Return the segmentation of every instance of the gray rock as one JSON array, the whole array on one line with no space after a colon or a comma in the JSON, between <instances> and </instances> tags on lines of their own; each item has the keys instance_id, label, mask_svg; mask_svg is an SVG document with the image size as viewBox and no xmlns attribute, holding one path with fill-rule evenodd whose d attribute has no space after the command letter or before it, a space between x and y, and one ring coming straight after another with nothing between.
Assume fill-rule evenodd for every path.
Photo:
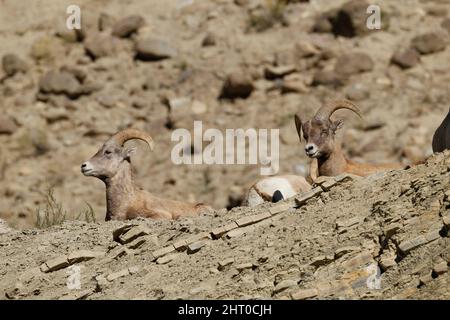
<instances>
[{"instance_id":1,"label":"gray rock","mask_svg":"<svg viewBox=\"0 0 450 320\"><path fill-rule=\"evenodd\" d=\"M221 94L220 98L228 98L232 99L237 98L245 98L249 97L252 92L254 88L252 83L252 79L247 75L241 71L237 71L232 73L228 75L223 85Z\"/></svg>"},{"instance_id":2,"label":"gray rock","mask_svg":"<svg viewBox=\"0 0 450 320\"><path fill-rule=\"evenodd\" d=\"M106 34L98 33L93 33L95 34L88 35L84 41L84 46L87 53L95 59L102 57L108 56L113 54L115 50L114 39L110 35Z\"/></svg>"},{"instance_id":3,"label":"gray rock","mask_svg":"<svg viewBox=\"0 0 450 320\"><path fill-rule=\"evenodd\" d=\"M410 68L415 66L420 63L420 55L417 50L413 49L408 49L404 51L399 51L395 53L392 57L391 62L392 63L399 66L404 69Z\"/></svg>"},{"instance_id":4,"label":"gray rock","mask_svg":"<svg viewBox=\"0 0 450 320\"><path fill-rule=\"evenodd\" d=\"M2 61L2 65L3 69L8 76L12 76L17 73L20 72L26 72L28 68L27 63L15 54L7 54L3 56Z\"/></svg>"},{"instance_id":5,"label":"gray rock","mask_svg":"<svg viewBox=\"0 0 450 320\"><path fill-rule=\"evenodd\" d=\"M429 54L445 50L446 45L446 41L442 36L437 33L433 32L429 32L415 37L413 38L411 43L412 47L416 49L419 53L424 54Z\"/></svg>"},{"instance_id":6,"label":"gray rock","mask_svg":"<svg viewBox=\"0 0 450 320\"><path fill-rule=\"evenodd\" d=\"M13 120L13 119L8 116L4 115L0 115L0 134L7 134L5 135L13 134L17 129L18 128L16 124ZM1 226L1 219L0 221L0 228Z\"/></svg>"},{"instance_id":7,"label":"gray rock","mask_svg":"<svg viewBox=\"0 0 450 320\"><path fill-rule=\"evenodd\" d=\"M66 71L60 71L52 70L47 73L40 79L39 86L41 92L45 93L64 94L72 98L78 97L82 92L81 84L73 74Z\"/></svg>"},{"instance_id":8,"label":"gray rock","mask_svg":"<svg viewBox=\"0 0 450 320\"><path fill-rule=\"evenodd\" d=\"M335 87L343 85L344 81L343 77L338 75L335 71L320 70L315 73L313 77L312 85L315 86L320 85L331 86Z\"/></svg>"},{"instance_id":9,"label":"gray rock","mask_svg":"<svg viewBox=\"0 0 450 320\"><path fill-rule=\"evenodd\" d=\"M348 76L364 72L371 71L374 65L373 61L370 56L364 53L349 53L341 56L337 59L335 67L335 72L340 75L344 76Z\"/></svg>"},{"instance_id":10,"label":"gray rock","mask_svg":"<svg viewBox=\"0 0 450 320\"><path fill-rule=\"evenodd\" d=\"M159 60L173 57L177 55L177 50L164 40L160 39L150 38L145 39L137 40L136 49L136 58L142 60L148 61Z\"/></svg>"},{"instance_id":11,"label":"gray rock","mask_svg":"<svg viewBox=\"0 0 450 320\"><path fill-rule=\"evenodd\" d=\"M132 15L122 19L115 23L113 27L112 34L113 36L122 37L128 37L133 33L134 33L145 24L145 21L143 17L139 15Z\"/></svg>"},{"instance_id":12,"label":"gray rock","mask_svg":"<svg viewBox=\"0 0 450 320\"><path fill-rule=\"evenodd\" d=\"M282 281L276 285L273 291L274 293L275 294L285 290L291 287L297 286L297 281L295 280L284 280Z\"/></svg>"}]
</instances>

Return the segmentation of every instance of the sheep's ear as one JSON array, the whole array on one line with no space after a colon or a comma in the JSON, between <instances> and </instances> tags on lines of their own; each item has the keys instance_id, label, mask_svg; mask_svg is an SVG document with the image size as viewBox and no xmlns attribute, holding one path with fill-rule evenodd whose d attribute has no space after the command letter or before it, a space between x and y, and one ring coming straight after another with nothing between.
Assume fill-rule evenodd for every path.
<instances>
[{"instance_id":1,"label":"sheep's ear","mask_svg":"<svg viewBox=\"0 0 450 320\"><path fill-rule=\"evenodd\" d=\"M302 141L302 122L298 114L295 114L295 123L297 131L300 141Z\"/></svg>"},{"instance_id":2,"label":"sheep's ear","mask_svg":"<svg viewBox=\"0 0 450 320\"><path fill-rule=\"evenodd\" d=\"M129 159L131 155L135 153L136 152L136 148L134 147L128 147L123 150L123 155L124 159Z\"/></svg>"},{"instance_id":3,"label":"sheep's ear","mask_svg":"<svg viewBox=\"0 0 450 320\"><path fill-rule=\"evenodd\" d=\"M335 133L337 130L342 128L344 124L344 121L340 119L339 120L333 121L331 125L331 130Z\"/></svg>"}]
</instances>

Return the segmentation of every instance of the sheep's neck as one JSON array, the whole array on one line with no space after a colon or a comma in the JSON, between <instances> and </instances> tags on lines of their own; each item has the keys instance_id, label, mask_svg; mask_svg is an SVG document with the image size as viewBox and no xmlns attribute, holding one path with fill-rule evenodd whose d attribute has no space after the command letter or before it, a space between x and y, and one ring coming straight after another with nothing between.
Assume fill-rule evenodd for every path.
<instances>
[{"instance_id":1,"label":"sheep's neck","mask_svg":"<svg viewBox=\"0 0 450 320\"><path fill-rule=\"evenodd\" d=\"M322 156L323 157L318 158L318 163L319 175L324 176L335 176L345 172L347 161L340 146L336 146L334 150L330 153Z\"/></svg>"},{"instance_id":2,"label":"sheep's neck","mask_svg":"<svg viewBox=\"0 0 450 320\"><path fill-rule=\"evenodd\" d=\"M118 216L126 214L126 207L128 206L130 199L132 199L136 191L132 177L131 170L131 166L129 163L125 163L114 176L105 180L106 188L107 214L106 220L108 220L115 216L119 217Z\"/></svg>"}]
</instances>

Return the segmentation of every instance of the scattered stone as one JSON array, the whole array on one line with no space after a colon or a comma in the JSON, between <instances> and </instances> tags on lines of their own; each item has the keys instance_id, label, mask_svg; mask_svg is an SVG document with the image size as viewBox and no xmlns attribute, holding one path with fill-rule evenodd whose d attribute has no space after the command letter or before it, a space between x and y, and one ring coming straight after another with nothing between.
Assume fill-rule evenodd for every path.
<instances>
[{"instance_id":1,"label":"scattered stone","mask_svg":"<svg viewBox=\"0 0 450 320\"><path fill-rule=\"evenodd\" d=\"M248 98L254 89L251 78L247 75L240 71L232 73L228 75L223 85L222 90L220 97L221 98L235 99L236 98Z\"/></svg>"},{"instance_id":2,"label":"scattered stone","mask_svg":"<svg viewBox=\"0 0 450 320\"><path fill-rule=\"evenodd\" d=\"M336 221L336 227L337 229L342 228L347 228L351 227L360 223L362 219L359 217L355 217L350 219L344 220L341 219Z\"/></svg>"},{"instance_id":3,"label":"scattered stone","mask_svg":"<svg viewBox=\"0 0 450 320\"><path fill-rule=\"evenodd\" d=\"M202 42L202 46L206 47L207 46L212 46L216 45L216 38L214 34L210 32L208 32L204 38Z\"/></svg>"},{"instance_id":4,"label":"scattered stone","mask_svg":"<svg viewBox=\"0 0 450 320\"><path fill-rule=\"evenodd\" d=\"M312 260L310 264L311 265L317 268L317 267L329 264L335 260L333 255L322 255L314 258Z\"/></svg>"},{"instance_id":5,"label":"scattered stone","mask_svg":"<svg viewBox=\"0 0 450 320\"><path fill-rule=\"evenodd\" d=\"M282 281L276 285L273 291L274 294L276 294L285 290L291 287L297 286L297 281L295 280L284 280Z\"/></svg>"},{"instance_id":6,"label":"scattered stone","mask_svg":"<svg viewBox=\"0 0 450 320\"><path fill-rule=\"evenodd\" d=\"M127 244L127 247L131 249L137 249L143 245L143 244L147 242L147 239L144 237L138 237L138 238L132 241Z\"/></svg>"},{"instance_id":7,"label":"scattered stone","mask_svg":"<svg viewBox=\"0 0 450 320\"><path fill-rule=\"evenodd\" d=\"M123 234L124 234L134 227L138 226L134 224L128 224L114 230L113 233L113 240L117 242L121 242L120 241L119 237Z\"/></svg>"},{"instance_id":8,"label":"scattered stone","mask_svg":"<svg viewBox=\"0 0 450 320\"><path fill-rule=\"evenodd\" d=\"M241 272L244 270L249 269L251 269L255 266L251 263L241 263L243 264L239 264L235 266L238 271Z\"/></svg>"},{"instance_id":9,"label":"scattered stone","mask_svg":"<svg viewBox=\"0 0 450 320\"><path fill-rule=\"evenodd\" d=\"M272 216L270 212L265 212L255 215L250 216L252 217L252 221L255 223L260 221L266 219L270 218Z\"/></svg>"},{"instance_id":10,"label":"scattered stone","mask_svg":"<svg viewBox=\"0 0 450 320\"><path fill-rule=\"evenodd\" d=\"M197 115L202 114L206 112L207 112L208 108L206 104L202 102L197 100L193 100L191 105L191 109L193 113Z\"/></svg>"},{"instance_id":11,"label":"scattered stone","mask_svg":"<svg viewBox=\"0 0 450 320\"><path fill-rule=\"evenodd\" d=\"M177 258L180 254L178 253L171 253L173 254L168 254L157 259L156 263L159 264L166 264L172 261Z\"/></svg>"},{"instance_id":12,"label":"scattered stone","mask_svg":"<svg viewBox=\"0 0 450 320\"><path fill-rule=\"evenodd\" d=\"M105 252L99 251L81 250L77 250L68 255L68 260L70 264L72 264L84 261L87 261L96 258L105 256Z\"/></svg>"},{"instance_id":13,"label":"scattered stone","mask_svg":"<svg viewBox=\"0 0 450 320\"><path fill-rule=\"evenodd\" d=\"M416 49L419 53L424 54L429 54L441 51L445 49L446 45L446 40L439 34L434 32L430 32L414 37L411 43L412 47Z\"/></svg>"},{"instance_id":14,"label":"scattered stone","mask_svg":"<svg viewBox=\"0 0 450 320\"><path fill-rule=\"evenodd\" d=\"M18 127L11 117L4 115L0 115L0 134L4 134L9 135L15 133L18 128Z\"/></svg>"},{"instance_id":15,"label":"scattered stone","mask_svg":"<svg viewBox=\"0 0 450 320\"><path fill-rule=\"evenodd\" d=\"M371 57L365 53L361 53L357 52L358 53L348 53L341 56L337 59L335 67L335 72L340 75L346 77L365 72L370 71L374 68L374 63Z\"/></svg>"},{"instance_id":16,"label":"scattered stone","mask_svg":"<svg viewBox=\"0 0 450 320\"><path fill-rule=\"evenodd\" d=\"M125 244L130 242L136 239L136 238L144 236L150 234L150 230L142 225L138 225L133 227L124 233L118 236L118 240L121 244Z\"/></svg>"},{"instance_id":17,"label":"scattered stone","mask_svg":"<svg viewBox=\"0 0 450 320\"><path fill-rule=\"evenodd\" d=\"M359 83L354 85L353 85L347 90L346 95L347 98L353 101L360 101L365 99L369 97L370 95L370 91L365 88L363 88Z\"/></svg>"},{"instance_id":18,"label":"scattered stone","mask_svg":"<svg viewBox=\"0 0 450 320\"><path fill-rule=\"evenodd\" d=\"M318 291L315 289L301 289L292 293L291 294L291 298L295 300L303 300L313 298L317 296L318 295Z\"/></svg>"},{"instance_id":19,"label":"scattered stone","mask_svg":"<svg viewBox=\"0 0 450 320\"><path fill-rule=\"evenodd\" d=\"M250 225L246 227L243 227L229 231L226 235L229 238L233 238L241 236L253 230L254 230L254 226Z\"/></svg>"},{"instance_id":20,"label":"scattered stone","mask_svg":"<svg viewBox=\"0 0 450 320\"><path fill-rule=\"evenodd\" d=\"M396 256L395 252L388 252L381 255L379 262L380 265L383 270L386 270L397 265L396 261Z\"/></svg>"},{"instance_id":21,"label":"scattered stone","mask_svg":"<svg viewBox=\"0 0 450 320\"><path fill-rule=\"evenodd\" d=\"M131 267L128 269L130 274L132 275L138 273L140 271L140 267L138 266L134 266L132 267Z\"/></svg>"},{"instance_id":22,"label":"scattered stone","mask_svg":"<svg viewBox=\"0 0 450 320\"><path fill-rule=\"evenodd\" d=\"M347 2L337 9L333 9L316 18L313 28L313 32L323 32L332 33L337 36L352 37L365 35L371 32L376 32L378 29L369 29L367 26L367 17L368 19L367 9L370 4L364 0L352 0ZM389 25L389 15L384 10L381 19L382 30L388 29Z\"/></svg>"},{"instance_id":23,"label":"scattered stone","mask_svg":"<svg viewBox=\"0 0 450 320\"><path fill-rule=\"evenodd\" d=\"M96 59L114 54L115 50L115 44L114 39L108 34L94 33L87 36L84 41L84 47L86 51L92 58Z\"/></svg>"},{"instance_id":24,"label":"scattered stone","mask_svg":"<svg viewBox=\"0 0 450 320\"><path fill-rule=\"evenodd\" d=\"M391 59L391 63L392 63L399 66L404 69L411 68L419 64L420 62L420 55L417 50L413 49L408 49L404 51L399 51L394 54Z\"/></svg>"},{"instance_id":25,"label":"scattered stone","mask_svg":"<svg viewBox=\"0 0 450 320\"><path fill-rule=\"evenodd\" d=\"M46 273L56 271L64 268L70 265L68 261L67 256L61 256L47 261L41 266L41 271Z\"/></svg>"},{"instance_id":26,"label":"scattered stone","mask_svg":"<svg viewBox=\"0 0 450 320\"><path fill-rule=\"evenodd\" d=\"M64 94L71 98L75 98L81 95L83 92L80 82L77 79L73 74L66 71L57 71L53 70L48 72L40 79L39 86L41 92L46 93L60 94Z\"/></svg>"},{"instance_id":27,"label":"scattered stone","mask_svg":"<svg viewBox=\"0 0 450 320\"><path fill-rule=\"evenodd\" d=\"M173 57L177 55L177 50L164 40L151 38L142 39L137 41L136 48L136 58L141 60L148 61L154 61Z\"/></svg>"},{"instance_id":28,"label":"scattered stone","mask_svg":"<svg viewBox=\"0 0 450 320\"><path fill-rule=\"evenodd\" d=\"M289 210L292 207L290 203L285 202L276 205L272 205L269 209L269 211L271 215L275 215L282 212Z\"/></svg>"},{"instance_id":29,"label":"scattered stone","mask_svg":"<svg viewBox=\"0 0 450 320\"><path fill-rule=\"evenodd\" d=\"M51 61L64 54L65 49L60 39L50 36L44 36L44 37L37 39L32 45L30 54L34 59L39 60L47 60Z\"/></svg>"},{"instance_id":30,"label":"scattered stone","mask_svg":"<svg viewBox=\"0 0 450 320\"><path fill-rule=\"evenodd\" d=\"M28 66L26 62L18 56L14 54L5 54L2 59L2 66L4 71L8 76L12 76L17 73L22 72L26 72L28 68Z\"/></svg>"},{"instance_id":31,"label":"scattered stone","mask_svg":"<svg viewBox=\"0 0 450 320\"><path fill-rule=\"evenodd\" d=\"M296 67L293 65L289 65L287 66L270 66L266 67L264 71L265 77L266 79L271 80L279 78L283 78L283 77L296 71Z\"/></svg>"},{"instance_id":32,"label":"scattered stone","mask_svg":"<svg viewBox=\"0 0 450 320\"><path fill-rule=\"evenodd\" d=\"M209 232L201 232L201 233L191 236L185 240L187 244L189 244L202 240L206 239L210 239L210 235Z\"/></svg>"},{"instance_id":33,"label":"scattered stone","mask_svg":"<svg viewBox=\"0 0 450 320\"><path fill-rule=\"evenodd\" d=\"M331 70L320 70L315 73L313 77L312 85L315 86L321 85L337 87L343 85L344 83L344 78L336 73L335 71Z\"/></svg>"},{"instance_id":34,"label":"scattered stone","mask_svg":"<svg viewBox=\"0 0 450 320\"><path fill-rule=\"evenodd\" d=\"M320 186L315 188L314 188L311 190L301 194L295 198L295 202L297 207L300 207L310 199L318 195L323 191L321 187Z\"/></svg>"},{"instance_id":35,"label":"scattered stone","mask_svg":"<svg viewBox=\"0 0 450 320\"><path fill-rule=\"evenodd\" d=\"M116 23L116 19L110 15L106 13L102 13L99 15L98 24L98 28L100 31L104 31L108 29L112 29L113 28L115 23Z\"/></svg>"},{"instance_id":36,"label":"scattered stone","mask_svg":"<svg viewBox=\"0 0 450 320\"><path fill-rule=\"evenodd\" d=\"M447 272L448 271L448 267L447 262L442 259L440 259L440 261L433 266L433 273L439 276Z\"/></svg>"},{"instance_id":37,"label":"scattered stone","mask_svg":"<svg viewBox=\"0 0 450 320\"><path fill-rule=\"evenodd\" d=\"M306 58L314 56L320 54L320 51L316 46L309 42L297 42L294 49L296 54L299 58Z\"/></svg>"},{"instance_id":38,"label":"scattered stone","mask_svg":"<svg viewBox=\"0 0 450 320\"><path fill-rule=\"evenodd\" d=\"M162 248L153 252L152 253L153 257L156 259L167 254L172 252L175 251L175 247L173 245L169 245L169 246Z\"/></svg>"},{"instance_id":39,"label":"scattered stone","mask_svg":"<svg viewBox=\"0 0 450 320\"><path fill-rule=\"evenodd\" d=\"M235 221L236 223L239 227L243 227L251 224L254 223L252 216L248 216L239 219Z\"/></svg>"},{"instance_id":40,"label":"scattered stone","mask_svg":"<svg viewBox=\"0 0 450 320\"><path fill-rule=\"evenodd\" d=\"M352 174L347 173L343 173L335 177L335 179L337 182L341 182L354 181L361 180L362 178L362 177Z\"/></svg>"},{"instance_id":41,"label":"scattered stone","mask_svg":"<svg viewBox=\"0 0 450 320\"><path fill-rule=\"evenodd\" d=\"M124 18L116 22L113 27L112 31L112 35L115 36L124 38L129 36L134 33L145 24L145 21L143 17L139 15L132 15Z\"/></svg>"},{"instance_id":42,"label":"scattered stone","mask_svg":"<svg viewBox=\"0 0 450 320\"><path fill-rule=\"evenodd\" d=\"M391 223L383 228L383 231L386 238L390 238L392 236L400 229L401 225L400 223Z\"/></svg>"},{"instance_id":43,"label":"scattered stone","mask_svg":"<svg viewBox=\"0 0 450 320\"><path fill-rule=\"evenodd\" d=\"M234 221L231 223L226 225L212 230L211 233L215 239L221 238L220 237L224 234L228 232L239 227L238 226Z\"/></svg>"},{"instance_id":44,"label":"scattered stone","mask_svg":"<svg viewBox=\"0 0 450 320\"><path fill-rule=\"evenodd\" d=\"M413 239L401 242L399 246L399 249L404 253L406 253L426 243L427 241L425 237L421 235Z\"/></svg>"},{"instance_id":45,"label":"scattered stone","mask_svg":"<svg viewBox=\"0 0 450 320\"><path fill-rule=\"evenodd\" d=\"M187 252L188 254L192 254L197 252L203 247L207 244L206 241L199 241L197 242L196 242L189 244L187 248Z\"/></svg>"},{"instance_id":46,"label":"scattered stone","mask_svg":"<svg viewBox=\"0 0 450 320\"><path fill-rule=\"evenodd\" d=\"M300 75L296 73L294 73L287 76L283 79L283 80L281 84L281 93L285 94L288 93L305 93L309 92L309 90L305 82L305 79Z\"/></svg>"},{"instance_id":47,"label":"scattered stone","mask_svg":"<svg viewBox=\"0 0 450 320\"><path fill-rule=\"evenodd\" d=\"M122 277L129 275L129 270L128 268L120 271L109 274L106 279L110 282Z\"/></svg>"},{"instance_id":48,"label":"scattered stone","mask_svg":"<svg viewBox=\"0 0 450 320\"><path fill-rule=\"evenodd\" d=\"M222 270L227 266L233 264L235 262L234 258L227 258L227 259L220 261L219 262L218 270Z\"/></svg>"},{"instance_id":49,"label":"scattered stone","mask_svg":"<svg viewBox=\"0 0 450 320\"><path fill-rule=\"evenodd\" d=\"M354 246L345 246L347 247L342 247L337 249L335 252L335 259L337 259L349 253L354 252L359 250L359 248Z\"/></svg>"}]
</instances>

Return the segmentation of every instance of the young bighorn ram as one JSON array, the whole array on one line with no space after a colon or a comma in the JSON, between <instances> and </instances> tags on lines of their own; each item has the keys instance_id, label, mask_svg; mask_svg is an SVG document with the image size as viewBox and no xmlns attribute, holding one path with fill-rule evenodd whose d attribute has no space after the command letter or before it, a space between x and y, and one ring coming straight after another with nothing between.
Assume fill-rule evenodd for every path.
<instances>
[{"instance_id":1,"label":"young bighorn ram","mask_svg":"<svg viewBox=\"0 0 450 320\"><path fill-rule=\"evenodd\" d=\"M81 172L86 176L92 176L98 178L104 182L106 186L106 200L107 210L105 220L121 220L130 219L138 217L172 219L176 219L182 216L193 216L198 215L201 211L211 209L207 206L202 204L193 204L164 199L158 197L148 192L137 187L133 182L131 170L130 155L136 150L133 148L128 148L123 145L127 140L138 139L146 142L152 151L154 143L152 139L147 133L133 129L126 129L117 133L107 140L96 154L92 158L81 165Z\"/></svg>"},{"instance_id":2,"label":"young bighorn ram","mask_svg":"<svg viewBox=\"0 0 450 320\"><path fill-rule=\"evenodd\" d=\"M447 115L444 119L440 125L436 130L433 136L432 142L432 146L433 152L442 152L443 150L450 149L450 108L447 114Z\"/></svg>"},{"instance_id":3,"label":"young bighorn ram","mask_svg":"<svg viewBox=\"0 0 450 320\"><path fill-rule=\"evenodd\" d=\"M314 180L319 176L336 176L343 173L348 173L360 176L367 176L376 172L394 169L405 168L400 164L382 164L378 165L357 163L347 159L342 151L340 142L335 140L335 132L343 126L343 120L338 120L334 121L330 119L331 115L336 111L340 109L347 109L352 111L361 117L360 111L356 105L347 100L338 100L326 104L319 109L311 120L303 122L298 114L295 115L295 122L300 141L302 140L302 134L306 141L305 150L307 156L313 159L310 171L311 178Z\"/></svg>"}]
</instances>

